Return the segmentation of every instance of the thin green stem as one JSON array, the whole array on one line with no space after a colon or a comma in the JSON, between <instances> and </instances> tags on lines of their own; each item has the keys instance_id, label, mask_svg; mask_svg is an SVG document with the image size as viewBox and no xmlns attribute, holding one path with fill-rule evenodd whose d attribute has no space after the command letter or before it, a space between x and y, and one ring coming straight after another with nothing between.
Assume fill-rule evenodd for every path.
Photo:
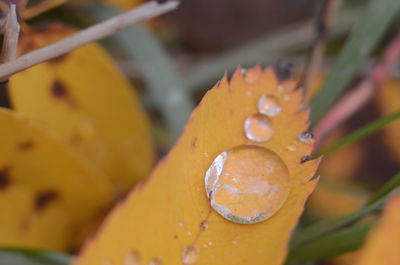
<instances>
[{"instance_id":1,"label":"thin green stem","mask_svg":"<svg viewBox=\"0 0 400 265\"><path fill-rule=\"evenodd\" d=\"M375 132L394 121L400 117L400 110L389 115L375 121L348 135L339 140L325 148L317 152L310 157L310 159L315 159L323 155L328 155L350 144L360 140L369 135Z\"/></svg>"},{"instance_id":2,"label":"thin green stem","mask_svg":"<svg viewBox=\"0 0 400 265\"><path fill-rule=\"evenodd\" d=\"M377 222L370 222L368 223L360 224L340 230L327 236L305 244L291 250L286 263L288 265L292 265L321 259L331 257L348 252L356 250L361 247L369 231Z\"/></svg>"},{"instance_id":3,"label":"thin green stem","mask_svg":"<svg viewBox=\"0 0 400 265\"><path fill-rule=\"evenodd\" d=\"M364 207L367 207L384 197L388 194L394 189L400 185L400 172L394 176L382 187L374 194L370 197L370 198L364 205Z\"/></svg>"},{"instance_id":4,"label":"thin green stem","mask_svg":"<svg viewBox=\"0 0 400 265\"><path fill-rule=\"evenodd\" d=\"M316 240L325 236L335 231L351 224L372 213L380 210L386 201L386 198L383 198L367 206L360 208L357 212L346 215L342 217L336 219L324 220L313 224L307 227L296 232L293 237L291 244L291 249L294 249L306 243Z\"/></svg>"}]
</instances>

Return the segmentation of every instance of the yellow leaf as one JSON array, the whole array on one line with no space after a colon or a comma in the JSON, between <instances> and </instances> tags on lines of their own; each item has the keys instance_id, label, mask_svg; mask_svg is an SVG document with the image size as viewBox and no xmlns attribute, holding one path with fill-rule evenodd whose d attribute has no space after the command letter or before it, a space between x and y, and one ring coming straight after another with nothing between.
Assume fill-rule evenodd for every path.
<instances>
[{"instance_id":1,"label":"yellow leaf","mask_svg":"<svg viewBox=\"0 0 400 265\"><path fill-rule=\"evenodd\" d=\"M99 171L69 149L48 135L32 122L22 118L18 114L4 109L0 109L0 233L0 246L15 246L47 248L57 250L69 250L75 247L91 232L101 216L104 215L111 202L111 191L108 183Z\"/></svg>"},{"instance_id":2,"label":"yellow leaf","mask_svg":"<svg viewBox=\"0 0 400 265\"><path fill-rule=\"evenodd\" d=\"M80 153L87 157L110 177L117 192L126 192L134 182L146 176L153 162L153 150L148 121L144 113L138 104L137 98L133 89L117 69L109 56L96 44L91 44L51 61L38 65L13 76L10 81L10 93L12 103L16 110L26 116L41 122L44 126L62 141L71 146ZM25 29L21 41L21 48L22 52L43 46L73 33L72 29L60 24L49 24L35 29Z\"/></svg>"},{"instance_id":3,"label":"yellow leaf","mask_svg":"<svg viewBox=\"0 0 400 265\"><path fill-rule=\"evenodd\" d=\"M385 207L382 220L381 221L368 237L364 247L362 249L358 261L353 264L362 265L396 265L400 264L400 254L399 250L400 242L400 226L399 228L400 220L400 195L396 195L391 198Z\"/></svg>"},{"instance_id":4,"label":"yellow leaf","mask_svg":"<svg viewBox=\"0 0 400 265\"><path fill-rule=\"evenodd\" d=\"M315 172L318 161L300 162L302 157L311 153L314 143L309 134L299 134L307 129L308 112L300 105L301 91L294 91L295 84L293 80L284 81L285 69L279 72L280 82L272 67L265 70L257 67L247 71L245 78L238 69L229 83L226 77L208 92L191 117L182 136L168 155L157 167L147 182L136 187L123 204L117 207L107 219L96 236L85 249L75 265L100 264L251 264L281 264L286 256L288 240L303 209L305 201L316 185L316 180L310 181ZM256 131L247 131L254 139L271 138L265 142L248 140L244 132L245 120L258 114L258 100L264 95L273 96L265 110L272 117L259 120L260 126L251 123L246 127ZM214 208L225 214L225 218L210 206L209 195L214 204ZM252 211L246 200L253 201ZM206 193L205 180L211 192ZM232 189L230 193L224 189ZM239 224L247 222L252 224Z\"/></svg>"},{"instance_id":5,"label":"yellow leaf","mask_svg":"<svg viewBox=\"0 0 400 265\"><path fill-rule=\"evenodd\" d=\"M378 90L378 95L377 99L379 108L382 116L385 116L396 111L400 110L400 81L397 79L387 79L381 86ZM400 163L400 143L399 139L400 131L400 121L394 121L383 129L384 136L382 138L386 145L389 151L393 154L392 158Z\"/></svg>"}]
</instances>

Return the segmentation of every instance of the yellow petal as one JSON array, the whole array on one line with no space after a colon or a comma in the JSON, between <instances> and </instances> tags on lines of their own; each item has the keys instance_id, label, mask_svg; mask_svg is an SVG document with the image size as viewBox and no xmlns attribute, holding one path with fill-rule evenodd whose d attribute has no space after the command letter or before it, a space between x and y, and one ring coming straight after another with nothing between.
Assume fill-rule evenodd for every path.
<instances>
[{"instance_id":1,"label":"yellow petal","mask_svg":"<svg viewBox=\"0 0 400 265\"><path fill-rule=\"evenodd\" d=\"M368 237L364 247L362 248L358 262L353 263L355 264L360 265L396 265L400 264L400 254L399 250L400 242L400 226L399 228L400 220L400 195L396 195L390 199L390 200L385 207L382 220L381 221Z\"/></svg>"},{"instance_id":2,"label":"yellow petal","mask_svg":"<svg viewBox=\"0 0 400 265\"><path fill-rule=\"evenodd\" d=\"M10 80L10 91L12 103L16 110L26 116L41 122L45 127L59 139L89 159L109 176L117 192L126 192L134 182L146 176L153 162L153 149L148 120L139 105L135 92L128 82L121 74L105 51L96 44L90 44L53 60L36 66L15 75ZM36 29L24 29L20 45L22 52L43 46L73 33L72 29L60 24L49 24Z\"/></svg>"},{"instance_id":3,"label":"yellow petal","mask_svg":"<svg viewBox=\"0 0 400 265\"><path fill-rule=\"evenodd\" d=\"M381 86L378 90L378 95L377 100L379 109L381 113L381 116L385 116L396 111L400 110L400 81L397 79L387 79ZM391 153L394 160L400 163L400 143L399 139L400 131L400 121L394 121L383 129L384 136L382 139Z\"/></svg>"},{"instance_id":4,"label":"yellow petal","mask_svg":"<svg viewBox=\"0 0 400 265\"><path fill-rule=\"evenodd\" d=\"M48 135L32 122L22 118L17 114L4 109L0 109L0 233L0 246L10 246L46 248L57 250L69 250L76 247L93 228L110 205L112 196L109 184L99 171L69 149Z\"/></svg>"},{"instance_id":5,"label":"yellow petal","mask_svg":"<svg viewBox=\"0 0 400 265\"><path fill-rule=\"evenodd\" d=\"M247 71L245 78L238 69L229 83L226 77L208 92L191 117L182 136L164 160L160 162L148 181L142 185L137 186L124 203L117 207L107 219L96 236L85 249L74 265L103 264L121 264L133 255L142 264L270 264L281 264L286 256L288 240L302 212L305 201L316 185L316 180L311 181L319 161L300 162L301 158L311 152L314 141L303 134L300 142L299 134L307 129L308 112L300 105L301 93L293 90L295 83L291 80L279 80L272 67L265 70L257 67ZM268 218L257 223L239 224L236 219L228 220L211 207L208 197L214 194L206 194L205 175L216 157L224 152L230 152L244 145L260 148L276 155L273 161L265 161L264 168L270 168L276 181L288 178L290 192L281 207L271 200L271 207L278 207L277 211ZM258 112L258 101L264 94L276 96L281 107L281 113L270 118L274 131L272 137L264 142L256 142L248 139L243 131L246 118ZM236 163L238 169L244 170L243 165L248 165L248 172L240 171L239 178L251 177L257 172L268 174L259 167L249 167L252 163L256 165L262 160L257 152L250 151L247 155L237 155L229 162ZM255 198L254 211L262 209L266 200ZM235 202L238 208L246 212L249 206L241 199ZM275 161L281 161L287 168L289 177L282 165L277 172L273 170ZM237 199L232 192L232 197L221 197L232 203ZM232 164L220 172L228 169L229 173L234 173L235 166ZM249 194L249 184L238 188ZM255 193L260 191L258 186L253 186ZM274 192L265 192L273 198ZM225 174L226 181L230 181L229 175ZM281 78L286 77L279 71ZM266 176L259 174L260 179ZM208 188L213 189L212 183Z\"/></svg>"}]
</instances>

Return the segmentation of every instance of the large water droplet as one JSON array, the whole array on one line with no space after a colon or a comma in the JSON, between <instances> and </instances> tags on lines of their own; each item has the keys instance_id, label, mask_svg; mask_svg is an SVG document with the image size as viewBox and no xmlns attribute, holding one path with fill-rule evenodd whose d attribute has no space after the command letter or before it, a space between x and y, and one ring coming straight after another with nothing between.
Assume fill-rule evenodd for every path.
<instances>
[{"instance_id":1,"label":"large water droplet","mask_svg":"<svg viewBox=\"0 0 400 265\"><path fill-rule=\"evenodd\" d=\"M211 206L220 214L227 219L236 223L249 224L260 222L270 217L280 209L287 198L290 190L289 173L287 167L280 157L275 153L265 148L253 145L242 145L224 152L217 156L206 173L205 180L206 193L210 200Z\"/></svg>"},{"instance_id":2,"label":"large water droplet","mask_svg":"<svg viewBox=\"0 0 400 265\"><path fill-rule=\"evenodd\" d=\"M270 117L272 117L276 116L281 113L281 107L278 98L272 95L264 95L262 96L261 96L258 102L258 108L259 112L266 115Z\"/></svg>"},{"instance_id":3,"label":"large water droplet","mask_svg":"<svg viewBox=\"0 0 400 265\"><path fill-rule=\"evenodd\" d=\"M126 253L124 257L124 261L123 264L126 265L140 265L141 263L141 258L138 252L136 251L132 251L127 253Z\"/></svg>"},{"instance_id":4,"label":"large water droplet","mask_svg":"<svg viewBox=\"0 0 400 265\"><path fill-rule=\"evenodd\" d=\"M192 264L196 262L198 260L199 256L199 250L194 246L186 246L182 251L182 260L184 264Z\"/></svg>"},{"instance_id":5,"label":"large water droplet","mask_svg":"<svg viewBox=\"0 0 400 265\"><path fill-rule=\"evenodd\" d=\"M257 113L250 116L245 120L244 127L245 134L247 138L253 141L258 142L264 142L270 139L273 135L275 131L270 120L267 116L262 114Z\"/></svg>"}]
</instances>

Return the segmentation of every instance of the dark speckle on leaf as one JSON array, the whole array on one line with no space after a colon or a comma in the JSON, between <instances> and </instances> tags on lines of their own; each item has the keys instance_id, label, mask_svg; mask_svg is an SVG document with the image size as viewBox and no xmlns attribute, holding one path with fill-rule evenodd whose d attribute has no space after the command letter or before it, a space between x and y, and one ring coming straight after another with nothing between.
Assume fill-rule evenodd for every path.
<instances>
[{"instance_id":1,"label":"dark speckle on leaf","mask_svg":"<svg viewBox=\"0 0 400 265\"><path fill-rule=\"evenodd\" d=\"M10 167L4 167L0 169L0 190L4 190L5 189L9 186L10 182Z\"/></svg>"},{"instance_id":2,"label":"dark speckle on leaf","mask_svg":"<svg viewBox=\"0 0 400 265\"><path fill-rule=\"evenodd\" d=\"M37 194L34 201L34 208L38 211L43 211L48 205L56 200L59 196L57 192L55 191L47 190L49 191L43 191Z\"/></svg>"},{"instance_id":3,"label":"dark speckle on leaf","mask_svg":"<svg viewBox=\"0 0 400 265\"><path fill-rule=\"evenodd\" d=\"M57 80L55 80L52 86L51 91L52 95L56 98L62 100L66 100L64 101L72 107L75 107L76 105L74 100L69 93L66 86L61 82Z\"/></svg>"},{"instance_id":4,"label":"dark speckle on leaf","mask_svg":"<svg viewBox=\"0 0 400 265\"><path fill-rule=\"evenodd\" d=\"M25 140L27 141L24 141L18 144L18 149L22 151L26 151L32 149L34 146L34 142L30 140Z\"/></svg>"},{"instance_id":5,"label":"dark speckle on leaf","mask_svg":"<svg viewBox=\"0 0 400 265\"><path fill-rule=\"evenodd\" d=\"M68 95L67 91L65 87L61 82L56 80L53 84L52 87L52 92L55 97L63 98L68 96Z\"/></svg>"},{"instance_id":6,"label":"dark speckle on leaf","mask_svg":"<svg viewBox=\"0 0 400 265\"><path fill-rule=\"evenodd\" d=\"M275 71L279 82L283 82L292 78L294 65L289 63L279 63L275 65L274 68Z\"/></svg>"}]
</instances>

